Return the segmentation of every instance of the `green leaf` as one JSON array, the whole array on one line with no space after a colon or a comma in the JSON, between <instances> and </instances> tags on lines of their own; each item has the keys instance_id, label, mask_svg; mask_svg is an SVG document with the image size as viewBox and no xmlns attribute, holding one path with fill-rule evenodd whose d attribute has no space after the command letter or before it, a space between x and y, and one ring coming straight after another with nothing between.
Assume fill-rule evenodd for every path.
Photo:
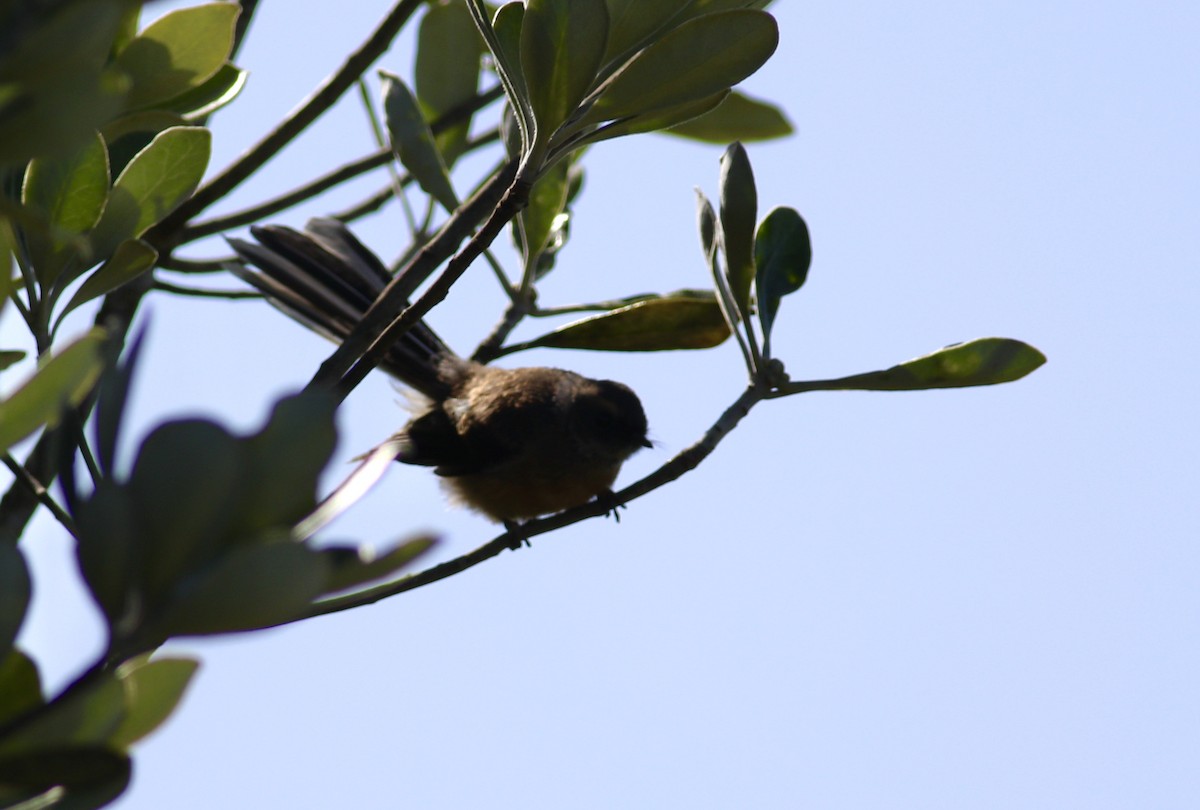
<instances>
[{"instance_id":1,"label":"green leaf","mask_svg":"<svg viewBox=\"0 0 1200 810\"><path fill-rule=\"evenodd\" d=\"M486 48L464 2L457 1L432 3L420 23L414 74L415 93L426 119L431 121L473 99L477 92L480 69L480 59ZM464 149L470 127L470 116L434 138L446 166L451 166Z\"/></svg>"},{"instance_id":2,"label":"green leaf","mask_svg":"<svg viewBox=\"0 0 1200 810\"><path fill-rule=\"evenodd\" d=\"M520 212L518 220L524 258L527 265L535 261L546 247L554 228L556 219L562 213L567 201L570 162L562 160L550 167L534 184L530 192L528 205Z\"/></svg>"},{"instance_id":3,"label":"green leaf","mask_svg":"<svg viewBox=\"0 0 1200 810\"><path fill-rule=\"evenodd\" d=\"M125 353L125 359L118 363L116 357L110 358L107 371L98 384L95 418L93 424L96 439L95 450L100 469L109 478L114 478L116 467L116 456L122 421L128 398L129 389L146 333L146 326L142 325L135 333Z\"/></svg>"},{"instance_id":4,"label":"green leaf","mask_svg":"<svg viewBox=\"0 0 1200 810\"><path fill-rule=\"evenodd\" d=\"M22 194L24 204L39 214L46 224L45 230L25 229L35 274L43 287L48 288L61 273L65 265L74 258L85 266L89 265L88 256L76 257L80 249L87 250L87 244L80 237L96 225L104 208L109 193L109 168L107 151L103 139L97 134L73 152L58 158L42 158L31 161L26 170Z\"/></svg>"},{"instance_id":5,"label":"green leaf","mask_svg":"<svg viewBox=\"0 0 1200 810\"><path fill-rule=\"evenodd\" d=\"M35 29L23 31L10 51L0 55L0 165L23 163L31 158L59 155L71 152L93 137L93 132L121 108L130 81L118 71L103 66L129 4L126 0L93 0L89 2L59 3L57 12Z\"/></svg>"},{"instance_id":6,"label":"green leaf","mask_svg":"<svg viewBox=\"0 0 1200 810\"><path fill-rule=\"evenodd\" d=\"M110 741L117 748L126 749L158 728L172 713L180 701L199 666L199 662L190 658L160 658L153 660L141 659L124 663L117 671L117 677L125 687L128 712Z\"/></svg>"},{"instance_id":7,"label":"green leaf","mask_svg":"<svg viewBox=\"0 0 1200 810\"><path fill-rule=\"evenodd\" d=\"M230 63L226 63L213 76L197 87L169 99L157 106L182 115L189 121L198 121L210 115L233 101L240 93L244 87L248 77L248 71L241 69Z\"/></svg>"},{"instance_id":8,"label":"green leaf","mask_svg":"<svg viewBox=\"0 0 1200 810\"><path fill-rule=\"evenodd\" d=\"M26 614L31 594L31 582L28 569L21 551L17 547L4 543L0 543L0 656L10 650Z\"/></svg>"},{"instance_id":9,"label":"green leaf","mask_svg":"<svg viewBox=\"0 0 1200 810\"><path fill-rule=\"evenodd\" d=\"M631 134L665 130L705 114L721 104L730 91L724 90L706 98L663 109L654 110L620 119L604 125L572 144L573 148Z\"/></svg>"},{"instance_id":10,"label":"green leaf","mask_svg":"<svg viewBox=\"0 0 1200 810\"><path fill-rule=\"evenodd\" d=\"M103 330L93 329L57 353L7 399L0 403L0 452L5 451L14 444L44 425L56 426L64 405L75 406L82 402L99 377L103 364L100 354L101 345L105 337Z\"/></svg>"},{"instance_id":11,"label":"green leaf","mask_svg":"<svg viewBox=\"0 0 1200 810\"><path fill-rule=\"evenodd\" d=\"M764 336L765 347L769 345L769 338L782 297L798 290L806 280L812 257L812 251L808 228L801 215L792 208L780 207L772 210L759 226L754 246L754 255L760 320Z\"/></svg>"},{"instance_id":12,"label":"green leaf","mask_svg":"<svg viewBox=\"0 0 1200 810\"><path fill-rule=\"evenodd\" d=\"M151 269L157 260L158 252L146 242L141 240L131 239L121 243L116 249L110 259L87 278L74 294L62 312L63 316L85 303L115 290Z\"/></svg>"},{"instance_id":13,"label":"green leaf","mask_svg":"<svg viewBox=\"0 0 1200 810\"><path fill-rule=\"evenodd\" d=\"M403 80L396 75L381 71L386 122L394 152L402 165L411 173L423 190L451 212L457 208L458 199L450 180L447 169L437 148L428 124L422 114L415 98Z\"/></svg>"},{"instance_id":14,"label":"green leaf","mask_svg":"<svg viewBox=\"0 0 1200 810\"><path fill-rule=\"evenodd\" d=\"M20 350L0 350L0 372L19 362L25 358L27 352Z\"/></svg>"},{"instance_id":15,"label":"green leaf","mask_svg":"<svg viewBox=\"0 0 1200 810\"><path fill-rule=\"evenodd\" d=\"M127 102L128 109L137 109L178 96L203 84L224 66L233 46L234 28L240 9L238 3L218 2L180 9L166 14L135 37L117 56L116 66L132 78L133 84Z\"/></svg>"},{"instance_id":16,"label":"green leaf","mask_svg":"<svg viewBox=\"0 0 1200 810\"><path fill-rule=\"evenodd\" d=\"M628 58L634 51L650 42L655 34L667 28L670 23L680 20L692 4L691 0L684 2L677 0L606 0L609 17L609 36L603 63L607 64L619 58Z\"/></svg>"},{"instance_id":17,"label":"green leaf","mask_svg":"<svg viewBox=\"0 0 1200 810\"><path fill-rule=\"evenodd\" d=\"M175 127L161 132L129 162L115 182L103 214L92 235L95 256L108 258L119 244L128 239L140 237L145 231L165 217L192 194L202 178L210 156L212 134L203 127Z\"/></svg>"},{"instance_id":18,"label":"green leaf","mask_svg":"<svg viewBox=\"0 0 1200 810\"><path fill-rule=\"evenodd\" d=\"M607 42L608 14L604 0L528 0L522 25L520 49L522 71L537 124L537 138L543 144L548 143L555 130L566 121L590 90L602 63Z\"/></svg>"},{"instance_id":19,"label":"green leaf","mask_svg":"<svg viewBox=\"0 0 1200 810\"><path fill-rule=\"evenodd\" d=\"M363 547L323 547L318 551L329 560L330 576L325 593L332 593L358 587L372 581L389 577L410 564L434 546L437 541L431 537L422 537L401 543L378 557Z\"/></svg>"},{"instance_id":20,"label":"green leaf","mask_svg":"<svg viewBox=\"0 0 1200 810\"><path fill-rule=\"evenodd\" d=\"M125 693L121 684L110 676L103 676L86 688L67 692L48 704L34 716L0 741L0 756L6 757L16 753L52 750L60 747L99 745L105 744L120 725L125 715Z\"/></svg>"},{"instance_id":21,"label":"green leaf","mask_svg":"<svg viewBox=\"0 0 1200 810\"><path fill-rule=\"evenodd\" d=\"M41 706L44 702L41 690L40 679L36 665L26 654L14 648L10 648L6 656L0 660L0 724L6 724L17 717Z\"/></svg>"},{"instance_id":22,"label":"green leaf","mask_svg":"<svg viewBox=\"0 0 1200 810\"><path fill-rule=\"evenodd\" d=\"M730 334L715 298L709 293L701 295L686 293L644 300L612 311L573 322L524 344L521 348L543 347L619 351L660 351L710 348L723 342Z\"/></svg>"},{"instance_id":23,"label":"green leaf","mask_svg":"<svg viewBox=\"0 0 1200 810\"><path fill-rule=\"evenodd\" d=\"M522 98L527 99L528 95L524 77L520 70L521 62L521 34L526 4L520 0L514 0L499 6L492 21L493 32L504 62L511 67L508 77Z\"/></svg>"},{"instance_id":24,"label":"green leaf","mask_svg":"<svg viewBox=\"0 0 1200 810\"><path fill-rule=\"evenodd\" d=\"M775 139L793 134L793 127L779 108L769 103L754 99L736 91L729 94L719 105L703 114L671 127L665 133L707 143L724 144L734 141L748 142Z\"/></svg>"},{"instance_id":25,"label":"green leaf","mask_svg":"<svg viewBox=\"0 0 1200 810\"><path fill-rule=\"evenodd\" d=\"M0 781L7 789L4 798L9 800L14 789L23 800L17 804L4 803L15 810L42 810L47 807L56 810L94 810L108 804L122 794L127 787L131 776L131 763L127 757L102 746L62 746L30 753L23 752L0 758Z\"/></svg>"},{"instance_id":26,"label":"green leaf","mask_svg":"<svg viewBox=\"0 0 1200 810\"><path fill-rule=\"evenodd\" d=\"M799 383L807 390L865 390L898 391L990 385L1014 381L1027 375L1045 363L1046 357L1035 348L1018 340L992 337L976 339L966 343L954 344L929 354L883 370L833 380Z\"/></svg>"},{"instance_id":27,"label":"green leaf","mask_svg":"<svg viewBox=\"0 0 1200 810\"><path fill-rule=\"evenodd\" d=\"M206 570L197 573L181 584L162 616L163 627L170 636L202 635L253 630L288 622L304 615L314 599L324 592L328 581L328 562L324 557L305 546L294 543L284 537L275 542L234 548Z\"/></svg>"},{"instance_id":28,"label":"green leaf","mask_svg":"<svg viewBox=\"0 0 1200 810\"><path fill-rule=\"evenodd\" d=\"M770 15L760 11L738 10L703 16L681 24L647 47L605 83L595 103L582 119L583 124L595 123L677 106L709 97L734 85L753 73L773 54L778 42L778 27Z\"/></svg>"},{"instance_id":29,"label":"green leaf","mask_svg":"<svg viewBox=\"0 0 1200 810\"><path fill-rule=\"evenodd\" d=\"M755 225L757 218L757 195L754 177L747 154L740 143L735 142L728 147L720 160L720 218L729 284L741 317L747 318L750 310L750 291L755 272L754 251Z\"/></svg>"}]
</instances>

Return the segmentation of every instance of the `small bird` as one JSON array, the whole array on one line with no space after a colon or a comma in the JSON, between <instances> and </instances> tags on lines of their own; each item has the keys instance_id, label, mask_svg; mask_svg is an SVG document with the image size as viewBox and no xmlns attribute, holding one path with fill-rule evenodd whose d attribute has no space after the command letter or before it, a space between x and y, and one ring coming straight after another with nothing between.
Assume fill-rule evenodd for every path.
<instances>
[{"instance_id":1,"label":"small bird","mask_svg":"<svg viewBox=\"0 0 1200 810\"><path fill-rule=\"evenodd\" d=\"M414 391L413 417L394 438L400 441L400 462L433 467L454 501L505 524L564 510L609 495L623 462L640 449L650 447L644 410L634 391L619 382L591 379L569 371L548 367L496 368L460 357L422 320L392 346L379 366ZM256 242L228 239L242 260L258 268L258 272L238 263L230 268L290 316L338 343L343 340L392 278L380 260L337 219L311 219L303 233L284 226L251 227Z\"/></svg>"}]
</instances>

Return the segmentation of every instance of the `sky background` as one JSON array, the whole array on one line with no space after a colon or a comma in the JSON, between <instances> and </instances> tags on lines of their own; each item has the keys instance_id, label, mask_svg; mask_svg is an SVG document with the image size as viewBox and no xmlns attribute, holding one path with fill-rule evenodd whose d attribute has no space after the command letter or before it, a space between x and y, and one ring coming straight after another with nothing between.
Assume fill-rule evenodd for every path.
<instances>
[{"instance_id":1,"label":"sky background","mask_svg":"<svg viewBox=\"0 0 1200 810\"><path fill-rule=\"evenodd\" d=\"M620 522L588 520L445 581L377 605L265 633L171 645L204 663L176 716L135 751L135 778L119 809L232 807L597 808L1193 808L1200 799L1200 547L1197 345L1200 105L1196 97L1200 7L1186 2L817 3L779 1L780 51L743 89L784 105L798 134L748 148L758 181L760 216L778 204L798 208L810 224L815 256L807 287L783 303L773 343L794 379L813 379L878 369L957 341L999 334L1036 344L1050 362L1011 386L918 393L817 393L761 404L700 469L625 509ZM695 229L694 186L716 198L720 147L643 135L593 148L570 243L542 291L542 302L560 304L708 284ZM151 330L127 438L169 417L207 415L243 431L261 424L273 399L305 383L330 346L260 303L216 303L156 295L146 308ZM385 14L387 1L263 3L239 63L252 73L242 98L214 118L214 168L224 166L304 97ZM657 447L632 459L620 482L641 477L696 440L745 385L735 346L676 354L527 353L512 362L560 365L629 383L643 398ZM24 541L39 587L22 639L55 687L92 661L101 627L75 576L69 542L51 521L39 517ZM460 555L495 536L487 521L446 507L428 470L397 467L360 507L325 532L382 546L422 529L442 534L439 559ZM228 209L252 204L372 149L359 102L352 97L230 199ZM342 441L328 483L405 419L394 388L380 375L357 390L341 414ZM467 352L491 328L504 301L481 265L430 318L451 344ZM394 206L358 228L366 242L390 258L405 245L403 222ZM292 225L343 206L383 183L382 174L275 219ZM403 37L378 65L411 76L411 37ZM470 163L455 177L462 191L482 164ZM192 256L225 253L209 243Z\"/></svg>"}]
</instances>

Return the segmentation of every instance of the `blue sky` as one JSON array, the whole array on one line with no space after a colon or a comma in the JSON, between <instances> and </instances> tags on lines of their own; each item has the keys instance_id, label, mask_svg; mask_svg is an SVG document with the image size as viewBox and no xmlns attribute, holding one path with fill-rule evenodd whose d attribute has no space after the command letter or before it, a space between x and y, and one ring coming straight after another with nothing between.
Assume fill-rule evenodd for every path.
<instances>
[{"instance_id":1,"label":"blue sky","mask_svg":"<svg viewBox=\"0 0 1200 810\"><path fill-rule=\"evenodd\" d=\"M762 404L697 472L630 505L621 520L582 523L444 582L368 608L268 633L175 645L204 659L200 675L175 718L137 750L134 781L121 810L157 807L688 808L1191 808L1200 796L1200 654L1196 368L1200 105L1196 105L1200 11L1187 3L780 3L780 52L744 88L785 106L798 131L791 139L750 147L762 211L792 205L809 220L816 254L807 287L783 304L773 343L794 378L822 378L881 368L952 342L994 334L1027 340L1049 355L1047 366L1012 386L923 393L820 393ZM646 135L595 147L571 242L541 294L544 302L565 303L706 284L695 228L693 186L715 196L720 148ZM243 429L261 422L273 398L304 383L329 346L259 304L215 304L156 297L150 304L152 340L133 415L138 434L165 417L206 414ZM263 4L241 63L252 72L244 96L215 119L214 167L228 162L296 104L385 13L387 2ZM735 347L706 352L635 356L544 352L511 359L624 380L643 396L658 449L634 457L622 480L633 481L693 442L745 383ZM72 579L68 543L43 518L26 542L43 584L22 640L56 684L89 662L100 628ZM428 471L397 467L363 505L328 534L383 544L421 529L442 532L441 557L457 556L493 537L493 527L473 515L447 510ZM371 149L353 99L238 193L232 205L252 202ZM369 448L403 421L398 394L384 378L364 383L343 409L340 460ZM468 350L499 316L500 295L480 266L430 320L455 345ZM404 246L402 219L391 209L359 230L385 256ZM278 219L296 225L374 189L379 178ZM408 74L413 56L405 39L379 65Z\"/></svg>"}]
</instances>

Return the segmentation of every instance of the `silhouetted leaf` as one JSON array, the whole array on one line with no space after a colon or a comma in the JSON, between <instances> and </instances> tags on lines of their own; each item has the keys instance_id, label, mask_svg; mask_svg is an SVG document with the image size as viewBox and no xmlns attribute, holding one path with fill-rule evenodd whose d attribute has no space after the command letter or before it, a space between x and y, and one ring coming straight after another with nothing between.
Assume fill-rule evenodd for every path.
<instances>
[{"instance_id":1,"label":"silhouetted leaf","mask_svg":"<svg viewBox=\"0 0 1200 810\"><path fill-rule=\"evenodd\" d=\"M6 655L0 659L0 725L6 724L15 718L42 705L44 701L41 690L40 679L36 665L26 654L15 648L9 648Z\"/></svg>"},{"instance_id":2,"label":"silhouetted leaf","mask_svg":"<svg viewBox=\"0 0 1200 810\"><path fill-rule=\"evenodd\" d=\"M806 280L812 256L812 252L808 229L802 217L794 209L783 207L772 210L759 226L754 246L759 314L765 341L768 341L782 297L798 290Z\"/></svg>"},{"instance_id":3,"label":"silhouetted leaf","mask_svg":"<svg viewBox=\"0 0 1200 810\"><path fill-rule=\"evenodd\" d=\"M666 130L710 111L719 105L728 94L729 90L724 90L705 98L675 106L626 117L606 124L571 143L573 148L631 134Z\"/></svg>"},{"instance_id":4,"label":"silhouetted leaf","mask_svg":"<svg viewBox=\"0 0 1200 810\"><path fill-rule=\"evenodd\" d=\"M28 569L21 551L15 546L5 543L0 543L0 657L9 651L25 617L31 593L31 582Z\"/></svg>"},{"instance_id":5,"label":"silhouetted leaf","mask_svg":"<svg viewBox=\"0 0 1200 810\"><path fill-rule=\"evenodd\" d=\"M176 589L171 602L163 612L161 623L168 635L203 635L251 630L280 624L300 617L325 589L328 581L328 561L316 552L282 536L275 541L231 549L212 565L193 574Z\"/></svg>"},{"instance_id":6,"label":"silhouetted leaf","mask_svg":"<svg viewBox=\"0 0 1200 810\"><path fill-rule=\"evenodd\" d=\"M375 555L360 547L323 547L318 551L329 560L330 576L325 593L333 593L358 587L372 581L389 577L408 566L416 559L427 552L437 542L431 536L404 541L381 555Z\"/></svg>"},{"instance_id":7,"label":"silhouetted leaf","mask_svg":"<svg viewBox=\"0 0 1200 810\"><path fill-rule=\"evenodd\" d=\"M91 496L78 503L74 517L77 528L76 558L83 578L114 635L120 635L128 624L140 621L142 611L147 608L142 591L141 559L138 555L140 538L133 501L129 491L110 479L102 479Z\"/></svg>"},{"instance_id":8,"label":"silhouetted leaf","mask_svg":"<svg viewBox=\"0 0 1200 810\"><path fill-rule=\"evenodd\" d=\"M120 725L126 711L124 689L116 679L110 676L101 676L85 687L68 692L49 703L26 722L0 740L0 757L5 758L17 753L50 750L70 746L104 745Z\"/></svg>"},{"instance_id":9,"label":"silhouetted leaf","mask_svg":"<svg viewBox=\"0 0 1200 810\"><path fill-rule=\"evenodd\" d=\"M4 806L19 810L42 810L47 807L56 810L94 810L108 804L123 793L130 781L131 765L128 757L103 746L68 746L64 745L32 752L22 752L0 757L0 781L6 788L6 799L12 798L15 790L24 801L13 805L6 801Z\"/></svg>"}]
</instances>

